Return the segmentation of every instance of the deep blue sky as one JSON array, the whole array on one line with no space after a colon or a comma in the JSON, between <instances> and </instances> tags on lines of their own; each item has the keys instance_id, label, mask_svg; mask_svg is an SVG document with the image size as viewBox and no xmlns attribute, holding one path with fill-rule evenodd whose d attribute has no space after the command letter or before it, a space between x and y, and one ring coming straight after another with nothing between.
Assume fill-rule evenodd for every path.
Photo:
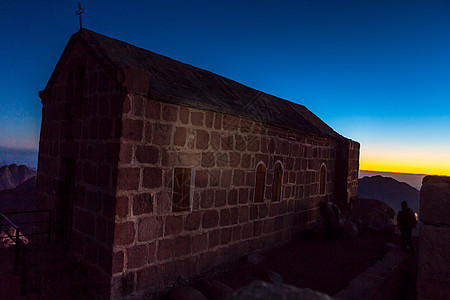
<instances>
[{"instance_id":1,"label":"deep blue sky","mask_svg":"<svg viewBox=\"0 0 450 300\"><path fill-rule=\"evenodd\" d=\"M405 164L420 163L450 173L450 1L387 1L373 0L337 1L304 0L300 1L86 1L81 4L86 9L82 19L84 27L219 74L268 93L305 105L340 133L362 143L361 166L371 170L377 167L370 162L378 161L379 170L393 171L388 165L399 171L406 171ZM1 0L0 6L0 146L37 149L41 117L41 107L38 91L43 89L70 36L78 30L77 1L13 1Z\"/></svg>"}]
</instances>

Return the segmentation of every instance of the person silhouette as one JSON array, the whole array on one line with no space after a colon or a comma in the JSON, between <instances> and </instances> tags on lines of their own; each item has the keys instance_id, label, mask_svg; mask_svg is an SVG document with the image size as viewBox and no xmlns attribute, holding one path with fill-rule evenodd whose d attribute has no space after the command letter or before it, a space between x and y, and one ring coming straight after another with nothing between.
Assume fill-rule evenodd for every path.
<instances>
[{"instance_id":1,"label":"person silhouette","mask_svg":"<svg viewBox=\"0 0 450 300\"><path fill-rule=\"evenodd\" d=\"M414 248L411 235L412 229L416 227L417 221L416 216L412 209L408 207L408 203L405 201L401 201L401 207L402 209L398 212L397 217L398 226L400 230L401 234L401 245L404 250L409 253L413 253Z\"/></svg>"}]
</instances>

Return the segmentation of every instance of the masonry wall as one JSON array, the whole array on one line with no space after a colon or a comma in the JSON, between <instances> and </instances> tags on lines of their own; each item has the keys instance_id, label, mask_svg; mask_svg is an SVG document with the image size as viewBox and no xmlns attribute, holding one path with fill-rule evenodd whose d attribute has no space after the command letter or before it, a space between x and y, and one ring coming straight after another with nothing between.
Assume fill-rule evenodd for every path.
<instances>
[{"instance_id":1,"label":"masonry wall","mask_svg":"<svg viewBox=\"0 0 450 300\"><path fill-rule=\"evenodd\" d=\"M339 205L340 209L344 211L350 209L350 199L357 196L358 184L359 162L359 155L360 145L359 143L345 138L338 141L336 160L335 185L334 202Z\"/></svg>"},{"instance_id":2,"label":"masonry wall","mask_svg":"<svg viewBox=\"0 0 450 300\"><path fill-rule=\"evenodd\" d=\"M336 141L305 134L301 134L270 126L244 118L155 101L138 95L128 94L124 106L123 125L117 186L117 199L113 265L113 297L119 298L127 294L143 291L151 287L167 286L175 281L182 280L238 258L252 251L266 248L290 239L298 231L311 225L320 217L318 202L331 200L334 192ZM192 167L191 206L188 212L172 213L172 184L174 167ZM267 168L265 198L263 203L254 203L255 169L261 161ZM281 202L271 202L274 163L281 160L283 167L283 181ZM326 194L319 196L319 171L323 162L327 168Z\"/></svg>"},{"instance_id":3,"label":"masonry wall","mask_svg":"<svg viewBox=\"0 0 450 300\"><path fill-rule=\"evenodd\" d=\"M420 230L419 241L418 266L417 286L418 288L418 299L447 299L450 294L450 211L450 177L438 176L426 176L423 180L422 187L420 193L420 220L424 223Z\"/></svg>"},{"instance_id":4,"label":"masonry wall","mask_svg":"<svg viewBox=\"0 0 450 300\"><path fill-rule=\"evenodd\" d=\"M91 289L94 294L105 297L109 296L111 276L112 248L114 226L117 168L121 131L121 115L124 96L119 93L116 85L90 55L86 53L81 45L75 45L68 58L62 57L62 61L67 60L65 64L60 66L59 76L54 81L50 88L41 94L43 104L41 134L40 138L37 186L39 196L37 207L50 208L53 212L53 239L62 244L67 244L86 268ZM62 232L63 226L70 226L69 233ZM70 171L65 169L70 165Z\"/></svg>"}]
</instances>

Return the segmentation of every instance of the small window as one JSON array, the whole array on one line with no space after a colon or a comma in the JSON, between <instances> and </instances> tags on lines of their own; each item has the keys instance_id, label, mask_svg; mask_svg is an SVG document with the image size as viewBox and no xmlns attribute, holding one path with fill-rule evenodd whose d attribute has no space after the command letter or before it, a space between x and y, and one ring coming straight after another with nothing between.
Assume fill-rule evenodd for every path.
<instances>
[{"instance_id":1,"label":"small window","mask_svg":"<svg viewBox=\"0 0 450 300\"><path fill-rule=\"evenodd\" d=\"M190 199L191 175L191 168L175 168L174 171L173 192L172 207L172 212L189 211Z\"/></svg>"},{"instance_id":2,"label":"small window","mask_svg":"<svg viewBox=\"0 0 450 300\"><path fill-rule=\"evenodd\" d=\"M282 172L283 172L282 168L282 164L279 162L278 161L275 165L274 170L273 188L272 195L272 201L280 201L281 197L282 177Z\"/></svg>"},{"instance_id":3,"label":"small window","mask_svg":"<svg viewBox=\"0 0 450 300\"><path fill-rule=\"evenodd\" d=\"M266 169L264 165L260 163L257 167L256 177L255 190L255 195L254 202L263 202L264 198L265 185Z\"/></svg>"},{"instance_id":4,"label":"small window","mask_svg":"<svg viewBox=\"0 0 450 300\"><path fill-rule=\"evenodd\" d=\"M319 191L320 194L323 195L326 193L326 185L327 177L326 179L327 172L325 164L322 164L320 172L320 176Z\"/></svg>"}]
</instances>

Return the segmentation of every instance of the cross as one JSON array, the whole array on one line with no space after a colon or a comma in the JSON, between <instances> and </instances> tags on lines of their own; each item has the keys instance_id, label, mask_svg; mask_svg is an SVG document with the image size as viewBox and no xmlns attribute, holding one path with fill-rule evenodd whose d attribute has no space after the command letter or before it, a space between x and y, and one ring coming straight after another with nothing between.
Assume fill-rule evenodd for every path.
<instances>
[{"instance_id":1,"label":"cross","mask_svg":"<svg viewBox=\"0 0 450 300\"><path fill-rule=\"evenodd\" d=\"M80 29L82 29L82 13L84 12L84 8L82 8L80 3L78 3L78 12L77 10L76 15L80 15L79 16Z\"/></svg>"}]
</instances>

